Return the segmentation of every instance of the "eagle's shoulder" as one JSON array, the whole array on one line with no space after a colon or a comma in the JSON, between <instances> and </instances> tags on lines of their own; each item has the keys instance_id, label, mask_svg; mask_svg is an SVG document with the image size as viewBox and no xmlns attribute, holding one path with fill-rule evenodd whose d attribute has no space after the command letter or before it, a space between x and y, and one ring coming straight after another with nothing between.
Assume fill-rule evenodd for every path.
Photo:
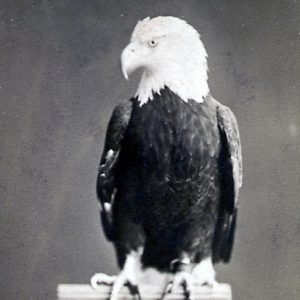
<instances>
[{"instance_id":1,"label":"eagle's shoulder","mask_svg":"<svg viewBox=\"0 0 300 300\"><path fill-rule=\"evenodd\" d=\"M121 123L121 124L128 123L131 113L133 104L132 99L128 99L130 100L124 100L118 103L113 110L112 117L112 119L115 119L113 120Z\"/></svg>"},{"instance_id":2,"label":"eagle's shoulder","mask_svg":"<svg viewBox=\"0 0 300 300\"><path fill-rule=\"evenodd\" d=\"M131 98L130 100L126 100L118 103L113 110L108 126L106 136L106 145L105 150L107 151L110 149L115 150L119 150L120 146L120 143L123 137L130 119L131 114L132 110L132 103Z\"/></svg>"},{"instance_id":3,"label":"eagle's shoulder","mask_svg":"<svg viewBox=\"0 0 300 300\"><path fill-rule=\"evenodd\" d=\"M206 101L208 102L210 107L215 109L217 111L221 111L225 113L226 114L233 114L232 110L227 106L223 104L215 98L210 94L208 94Z\"/></svg>"},{"instance_id":4,"label":"eagle's shoulder","mask_svg":"<svg viewBox=\"0 0 300 300\"><path fill-rule=\"evenodd\" d=\"M235 135L239 138L239 134L238 127L237 119L235 115L231 109L227 106L221 103L213 97L209 95L208 99L207 99L210 105L216 112L219 126L220 126L227 129L227 130L231 130L235 131Z\"/></svg>"},{"instance_id":5,"label":"eagle's shoulder","mask_svg":"<svg viewBox=\"0 0 300 300\"><path fill-rule=\"evenodd\" d=\"M227 106L222 104L213 98L214 105L216 105L216 109L218 124L219 129L223 140L223 144L225 144L228 149L231 161L233 165L233 175L235 180L236 188L236 194L238 194L237 190L242 186L242 158L241 143L238 123L235 115L231 109Z\"/></svg>"}]
</instances>

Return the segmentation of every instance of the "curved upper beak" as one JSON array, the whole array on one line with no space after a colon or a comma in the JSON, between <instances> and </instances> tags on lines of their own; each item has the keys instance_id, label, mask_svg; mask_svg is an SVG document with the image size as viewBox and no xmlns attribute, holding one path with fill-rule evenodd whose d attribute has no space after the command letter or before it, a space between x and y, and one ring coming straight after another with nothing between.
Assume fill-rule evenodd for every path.
<instances>
[{"instance_id":1,"label":"curved upper beak","mask_svg":"<svg viewBox=\"0 0 300 300\"><path fill-rule=\"evenodd\" d=\"M136 43L132 42L126 46L122 52L121 57L121 68L123 75L127 81L130 74L131 73L139 67L139 63L138 61L139 59L137 54L137 50L138 46Z\"/></svg>"}]
</instances>

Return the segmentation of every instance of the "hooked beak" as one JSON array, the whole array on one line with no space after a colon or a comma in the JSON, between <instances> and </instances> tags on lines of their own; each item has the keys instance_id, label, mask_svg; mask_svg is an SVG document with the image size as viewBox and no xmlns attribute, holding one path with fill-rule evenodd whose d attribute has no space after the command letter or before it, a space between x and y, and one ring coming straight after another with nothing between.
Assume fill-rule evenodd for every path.
<instances>
[{"instance_id":1,"label":"hooked beak","mask_svg":"<svg viewBox=\"0 0 300 300\"><path fill-rule=\"evenodd\" d=\"M139 58L137 54L137 46L139 46L135 43L133 42L126 46L121 55L121 68L123 75L127 81L129 76L134 70L136 70L139 66Z\"/></svg>"}]
</instances>

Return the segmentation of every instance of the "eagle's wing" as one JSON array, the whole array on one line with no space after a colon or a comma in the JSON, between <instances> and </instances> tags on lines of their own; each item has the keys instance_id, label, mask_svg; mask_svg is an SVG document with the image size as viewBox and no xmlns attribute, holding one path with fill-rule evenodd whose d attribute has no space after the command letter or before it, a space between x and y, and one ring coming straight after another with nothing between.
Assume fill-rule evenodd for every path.
<instances>
[{"instance_id":1,"label":"eagle's wing","mask_svg":"<svg viewBox=\"0 0 300 300\"><path fill-rule=\"evenodd\" d=\"M101 217L103 229L107 239L109 240L113 240L113 227L111 213L112 205L116 191L115 182L115 172L122 141L124 135L131 115L132 105L132 101L125 101L115 107L109 122L106 134L104 149L100 162L99 170L97 180L97 194L101 207Z\"/></svg>"},{"instance_id":2,"label":"eagle's wing","mask_svg":"<svg viewBox=\"0 0 300 300\"><path fill-rule=\"evenodd\" d=\"M242 185L242 160L241 145L237 121L232 111L224 105L218 104L217 107L217 117L221 143L221 148L219 160L219 170L221 178L221 184L220 205L218 219L216 227L213 248L213 256L215 262L221 260L225 262L229 262L234 241L234 237L236 224L238 203L239 190Z\"/></svg>"}]
</instances>

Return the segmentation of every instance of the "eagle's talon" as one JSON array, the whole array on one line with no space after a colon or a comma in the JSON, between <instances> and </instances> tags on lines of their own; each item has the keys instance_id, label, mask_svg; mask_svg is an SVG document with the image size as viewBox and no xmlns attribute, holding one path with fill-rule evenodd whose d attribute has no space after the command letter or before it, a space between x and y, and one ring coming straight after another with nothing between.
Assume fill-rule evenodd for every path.
<instances>
[{"instance_id":1,"label":"eagle's talon","mask_svg":"<svg viewBox=\"0 0 300 300\"><path fill-rule=\"evenodd\" d=\"M113 283L111 288L110 297L109 295L109 300L116 300L118 299L118 295L122 287L127 283L127 279L124 275L124 274L123 270L116 278L116 279Z\"/></svg>"},{"instance_id":2,"label":"eagle's talon","mask_svg":"<svg viewBox=\"0 0 300 300\"><path fill-rule=\"evenodd\" d=\"M90 280L90 283L93 289L98 290L100 285L102 284L107 285L112 285L116 278L116 276L110 276L104 273L97 273L93 275Z\"/></svg>"},{"instance_id":3,"label":"eagle's talon","mask_svg":"<svg viewBox=\"0 0 300 300\"><path fill-rule=\"evenodd\" d=\"M139 289L137 285L130 283L132 282L127 282L126 284L128 287L130 292L134 299L141 300L142 300L141 295Z\"/></svg>"},{"instance_id":4,"label":"eagle's talon","mask_svg":"<svg viewBox=\"0 0 300 300\"><path fill-rule=\"evenodd\" d=\"M170 281L166 286L160 299L160 300L164 300L165 296L170 293L172 292L173 285L173 281Z\"/></svg>"},{"instance_id":5,"label":"eagle's talon","mask_svg":"<svg viewBox=\"0 0 300 300\"><path fill-rule=\"evenodd\" d=\"M189 286L187 283L187 281L184 281L182 284L184 291L185 300L191 300L191 293L192 287L191 283Z\"/></svg>"},{"instance_id":6,"label":"eagle's talon","mask_svg":"<svg viewBox=\"0 0 300 300\"><path fill-rule=\"evenodd\" d=\"M210 288L210 289L214 289L218 283L216 280L209 280L211 281L207 281L201 284L202 286L206 286Z\"/></svg>"},{"instance_id":7,"label":"eagle's talon","mask_svg":"<svg viewBox=\"0 0 300 300\"><path fill-rule=\"evenodd\" d=\"M211 257L207 257L197 264L192 273L195 283L202 286L207 286L213 289L217 283L215 276L216 276Z\"/></svg>"},{"instance_id":8,"label":"eagle's talon","mask_svg":"<svg viewBox=\"0 0 300 300\"><path fill-rule=\"evenodd\" d=\"M191 297L193 289L193 279L192 275L188 272L181 271L181 272L176 273L173 280L168 283L160 299L163 300L167 294L171 293L175 285L176 286L182 286L184 291L185 300L191 300Z\"/></svg>"}]
</instances>

